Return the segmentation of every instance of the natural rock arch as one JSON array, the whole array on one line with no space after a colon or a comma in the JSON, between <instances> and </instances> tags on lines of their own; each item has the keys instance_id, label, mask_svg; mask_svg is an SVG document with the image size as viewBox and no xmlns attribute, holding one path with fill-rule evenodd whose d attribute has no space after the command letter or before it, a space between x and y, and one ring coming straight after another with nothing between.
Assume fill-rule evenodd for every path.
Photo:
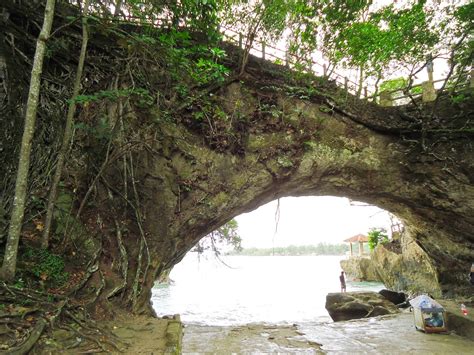
<instances>
[{"instance_id":1,"label":"natural rock arch","mask_svg":"<svg viewBox=\"0 0 474 355\"><path fill-rule=\"evenodd\" d=\"M203 141L203 136L187 128L162 125L151 150L137 156L141 196L146 217L146 230L150 232L154 254L158 263L148 282L149 288L160 272L178 262L198 240L236 215L249 211L276 198L285 196L326 195L343 196L373 204L392 212L405 222L409 235L403 243L404 247L411 243L416 245L406 257L407 278L421 272L425 274L425 281L413 279L406 281L405 285L439 294L438 282L445 287L468 282L465 275L473 255L473 239L472 235L474 190L469 169L473 162L471 148L462 137L456 140L441 140L428 151L421 151L419 142L401 139L406 108L383 108L355 100L342 109L331 109L331 102L324 96L301 99L285 91L284 86L270 88L264 80L249 76L245 81L231 84L219 92L218 100L229 117L250 117L248 126L239 131L239 153L216 149ZM384 127L387 118L391 121L386 132L377 132L379 127ZM450 112L444 101L444 113Z\"/></svg>"},{"instance_id":2,"label":"natural rock arch","mask_svg":"<svg viewBox=\"0 0 474 355\"><path fill-rule=\"evenodd\" d=\"M433 281L424 288L439 284L446 290L453 285L467 285L467 270L474 257L474 160L469 115L472 111L472 100L457 105L445 97L434 103L387 108L354 98L325 80L312 77L296 80L301 74L250 57L246 74L200 92L213 107L213 116L199 120L192 114L202 110L197 102L175 103L173 120L164 120L153 105L144 108L128 100L122 103L93 103L81 111L79 121L97 119L102 113L110 127L119 127L119 118L128 124L130 138L125 145L118 138L111 159L101 167L93 138L78 139L70 162L68 186L76 199L82 202L92 180L94 188L94 202L86 204L80 220L89 232L83 250L98 258L98 268L102 274L92 271L91 279L102 291L98 301L110 300L139 312L148 310L151 287L160 274L179 262L188 250L204 236L238 214L249 211L276 198L285 196L324 195L344 196L376 205L392 212L405 222L409 237L404 244L417 244L406 257L406 267L416 274L420 266ZM124 62L113 68L104 63L99 67L104 51L102 43L117 43L117 39L97 33L91 40L91 58L101 58L86 70L89 93L110 87L110 82L123 89L131 86ZM12 61L7 61L9 72L18 72L17 76L9 75L8 87L18 87L7 94L11 100L9 116L21 126L21 108L12 97L21 97L25 81L21 69L12 70ZM75 66L68 53L62 51L61 66L51 61L44 71L55 75ZM239 50L229 46L228 67L235 67ZM144 58L143 71L152 78L159 76ZM61 118L61 102L45 113L48 119L54 111ZM123 55L124 49L118 45L105 56ZM13 137L10 126L2 125L3 136ZM125 147L128 169L123 163ZM430 290L439 294L440 289L436 287ZM139 302L131 302L137 295Z\"/></svg>"}]
</instances>

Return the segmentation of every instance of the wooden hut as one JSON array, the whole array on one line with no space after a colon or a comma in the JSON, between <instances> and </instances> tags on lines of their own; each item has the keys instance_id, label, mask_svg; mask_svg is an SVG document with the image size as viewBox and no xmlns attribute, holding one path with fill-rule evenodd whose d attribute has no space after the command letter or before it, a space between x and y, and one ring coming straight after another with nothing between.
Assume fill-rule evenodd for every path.
<instances>
[{"instance_id":1,"label":"wooden hut","mask_svg":"<svg viewBox=\"0 0 474 355\"><path fill-rule=\"evenodd\" d=\"M358 234L345 240L344 241L344 242L348 242L350 246L350 255L352 258L353 254L353 244L358 244L358 251L359 251L358 255L361 256L364 254L363 249L363 244L368 242L368 237L362 234Z\"/></svg>"}]
</instances>

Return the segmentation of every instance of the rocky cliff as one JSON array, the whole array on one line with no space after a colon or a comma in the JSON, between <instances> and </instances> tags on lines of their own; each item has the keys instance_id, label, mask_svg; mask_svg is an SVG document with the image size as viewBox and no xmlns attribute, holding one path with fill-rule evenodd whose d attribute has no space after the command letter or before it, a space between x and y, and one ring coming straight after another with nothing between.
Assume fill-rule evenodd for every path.
<instances>
[{"instance_id":1,"label":"rocky cliff","mask_svg":"<svg viewBox=\"0 0 474 355\"><path fill-rule=\"evenodd\" d=\"M379 279L388 288L395 291L410 291L414 293L428 293L437 298L442 295L441 287L436 270L432 261L425 252L414 240L407 231L401 237L401 251L395 251L391 250L382 244L377 246L374 251L371 258L372 267L376 270Z\"/></svg>"},{"instance_id":2,"label":"rocky cliff","mask_svg":"<svg viewBox=\"0 0 474 355\"><path fill-rule=\"evenodd\" d=\"M354 257L347 259L341 261L341 266L349 278L356 280L369 281L380 281L388 288L395 291L408 291L416 294L421 293L428 293L436 297L442 296L442 292L437 273L432 261L425 252L414 240L410 235L410 231L405 231L398 240L390 243L377 245L369 257Z\"/></svg>"},{"instance_id":3,"label":"rocky cliff","mask_svg":"<svg viewBox=\"0 0 474 355\"><path fill-rule=\"evenodd\" d=\"M386 282L401 286L418 285L419 274L433 282L419 284L422 289L441 292L451 289L453 285L467 285L466 271L474 258L474 159L472 143L472 100L456 102L445 96L434 103L385 108L351 96L323 78L317 78L251 57L245 73L239 77L233 74L220 81L188 85L192 78L172 73L176 48L169 52L160 41L145 42L128 34L142 31L137 25L122 29L97 22L92 29L84 82L84 92L76 120L75 140L62 186L65 194L72 199L71 209L77 233L67 234L65 255L72 258L78 249L84 255L85 289L97 290L97 310L111 312L110 304L138 312L149 312L151 288L160 275L177 263L204 236L234 217L280 197L329 195L342 196L376 205L397 215L407 227L410 236L400 256L381 249L375 253L378 264L409 276L381 277ZM64 109L79 48L79 27L68 23L65 16L55 20L61 35L52 39L50 57L46 62L33 161L30 210L36 213L48 187L48 167L53 165ZM1 139L8 142L9 151L0 168L6 196L14 174L16 153L30 63L27 59L33 52L36 29L29 21L38 13L11 6L9 18L0 29L16 41L4 42L7 76L7 105L2 112ZM224 46L229 56L222 63L232 70L236 70L240 51L232 46ZM52 245L64 239L59 231Z\"/></svg>"},{"instance_id":4,"label":"rocky cliff","mask_svg":"<svg viewBox=\"0 0 474 355\"><path fill-rule=\"evenodd\" d=\"M352 257L348 259L341 260L340 264L342 269L350 279L357 281L381 281L376 271L376 267L370 257Z\"/></svg>"}]
</instances>

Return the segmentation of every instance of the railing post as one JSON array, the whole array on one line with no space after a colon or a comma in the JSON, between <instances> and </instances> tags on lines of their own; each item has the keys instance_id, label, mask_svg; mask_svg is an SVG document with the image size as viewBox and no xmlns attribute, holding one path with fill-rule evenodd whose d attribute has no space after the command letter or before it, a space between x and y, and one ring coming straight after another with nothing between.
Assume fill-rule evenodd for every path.
<instances>
[{"instance_id":1,"label":"railing post","mask_svg":"<svg viewBox=\"0 0 474 355\"><path fill-rule=\"evenodd\" d=\"M368 89L366 85L364 88L364 98L367 99L368 97Z\"/></svg>"},{"instance_id":2,"label":"railing post","mask_svg":"<svg viewBox=\"0 0 474 355\"><path fill-rule=\"evenodd\" d=\"M323 67L323 75L326 79L327 75L327 66L324 62Z\"/></svg>"},{"instance_id":3,"label":"railing post","mask_svg":"<svg viewBox=\"0 0 474 355\"><path fill-rule=\"evenodd\" d=\"M471 67L470 76L470 88L474 88L474 66L472 69Z\"/></svg>"},{"instance_id":4,"label":"railing post","mask_svg":"<svg viewBox=\"0 0 474 355\"><path fill-rule=\"evenodd\" d=\"M344 77L344 87L347 92L348 90L348 78L346 77Z\"/></svg>"},{"instance_id":5,"label":"railing post","mask_svg":"<svg viewBox=\"0 0 474 355\"><path fill-rule=\"evenodd\" d=\"M421 84L422 90L422 101L424 102L428 102L435 101L436 99L436 91L434 87L434 85L432 81L426 81Z\"/></svg>"},{"instance_id":6,"label":"railing post","mask_svg":"<svg viewBox=\"0 0 474 355\"><path fill-rule=\"evenodd\" d=\"M428 81L423 82L422 85L422 101L425 102L430 102L436 100L436 92L434 87L433 76L433 61L431 56L430 54L427 58L427 64L426 64L428 75Z\"/></svg>"},{"instance_id":7,"label":"railing post","mask_svg":"<svg viewBox=\"0 0 474 355\"><path fill-rule=\"evenodd\" d=\"M288 69L289 67L290 58L288 51L285 51L285 65Z\"/></svg>"},{"instance_id":8,"label":"railing post","mask_svg":"<svg viewBox=\"0 0 474 355\"><path fill-rule=\"evenodd\" d=\"M389 91L382 91L380 94L380 106L389 107L389 106L393 106L393 102L391 94Z\"/></svg>"},{"instance_id":9,"label":"railing post","mask_svg":"<svg viewBox=\"0 0 474 355\"><path fill-rule=\"evenodd\" d=\"M242 33L239 33L239 48L242 48L243 42L243 37Z\"/></svg>"},{"instance_id":10,"label":"railing post","mask_svg":"<svg viewBox=\"0 0 474 355\"><path fill-rule=\"evenodd\" d=\"M262 59L265 60L265 43L266 42L262 41Z\"/></svg>"},{"instance_id":11,"label":"railing post","mask_svg":"<svg viewBox=\"0 0 474 355\"><path fill-rule=\"evenodd\" d=\"M427 58L427 64L426 64L428 75L428 80L429 82L433 82L434 81L433 77L434 67L433 60L431 55L428 55Z\"/></svg>"}]
</instances>

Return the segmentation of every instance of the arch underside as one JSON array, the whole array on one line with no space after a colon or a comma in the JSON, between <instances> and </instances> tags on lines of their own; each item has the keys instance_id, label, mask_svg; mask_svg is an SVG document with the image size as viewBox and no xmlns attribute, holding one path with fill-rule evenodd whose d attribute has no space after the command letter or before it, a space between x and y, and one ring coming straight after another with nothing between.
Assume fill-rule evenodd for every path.
<instances>
[{"instance_id":1,"label":"arch underside","mask_svg":"<svg viewBox=\"0 0 474 355\"><path fill-rule=\"evenodd\" d=\"M154 173L169 175L162 182L161 189L169 191L166 210L173 212L168 216L167 253L161 257L166 269L179 261L198 240L237 215L254 209L277 198L288 196L315 196L328 195L345 197L372 204L391 212L401 219L406 227L406 235L402 241L403 258L397 267L404 273L400 287L437 294L467 285L467 271L474 256L474 241L472 233L474 223L474 190L469 170L473 162L472 148L463 139L437 142L429 151L422 149L415 139L408 140L398 134L381 133L343 114L328 110L324 102L299 99L241 83L234 83L221 91L218 100L222 103L227 115L250 117L251 125L241 134L239 144L244 154L235 154L210 148L197 133L186 129L166 130L167 134L176 134L171 154L166 157L147 157L147 167L143 186L153 185L155 181ZM151 230L159 229L154 223L162 218L161 208L156 208L156 197L149 200L148 225ZM395 110L370 107L371 119L376 121L378 115L395 117ZM262 101L270 102L275 112L261 115ZM150 193L145 190L141 193L147 197ZM161 150L158 141L155 149Z\"/></svg>"}]
</instances>

